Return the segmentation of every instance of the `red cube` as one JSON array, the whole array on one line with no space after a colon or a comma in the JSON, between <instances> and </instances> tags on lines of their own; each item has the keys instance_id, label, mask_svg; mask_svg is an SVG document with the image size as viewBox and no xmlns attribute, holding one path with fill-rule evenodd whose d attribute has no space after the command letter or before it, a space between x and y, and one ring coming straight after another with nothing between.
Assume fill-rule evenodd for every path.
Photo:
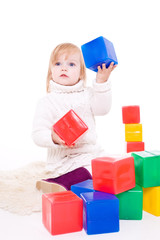
<instances>
[{"instance_id":1,"label":"red cube","mask_svg":"<svg viewBox=\"0 0 160 240\"><path fill-rule=\"evenodd\" d=\"M138 105L134 105L132 106L123 106L122 109L122 115L123 123L126 124L140 123L140 107Z\"/></svg>"},{"instance_id":2,"label":"red cube","mask_svg":"<svg viewBox=\"0 0 160 240\"><path fill-rule=\"evenodd\" d=\"M145 146L144 148L144 142L126 142L126 151L127 153L131 152L144 151Z\"/></svg>"},{"instance_id":3,"label":"red cube","mask_svg":"<svg viewBox=\"0 0 160 240\"><path fill-rule=\"evenodd\" d=\"M65 144L69 146L73 144L82 134L88 130L88 128L87 126L77 114L72 110L71 110L65 114L62 118L53 125L53 130L58 134L61 139L65 141Z\"/></svg>"},{"instance_id":4,"label":"red cube","mask_svg":"<svg viewBox=\"0 0 160 240\"><path fill-rule=\"evenodd\" d=\"M97 158L92 160L92 168L93 186L94 190L96 190L113 194L118 194L122 192L126 191L135 187L135 175L134 158L130 156L126 155L128 156L112 156Z\"/></svg>"},{"instance_id":5,"label":"red cube","mask_svg":"<svg viewBox=\"0 0 160 240\"><path fill-rule=\"evenodd\" d=\"M42 195L42 220L44 225L49 232L53 235L55 235L80 231L82 230L83 218L83 200L71 191L66 191L62 192L45 194Z\"/></svg>"}]
</instances>

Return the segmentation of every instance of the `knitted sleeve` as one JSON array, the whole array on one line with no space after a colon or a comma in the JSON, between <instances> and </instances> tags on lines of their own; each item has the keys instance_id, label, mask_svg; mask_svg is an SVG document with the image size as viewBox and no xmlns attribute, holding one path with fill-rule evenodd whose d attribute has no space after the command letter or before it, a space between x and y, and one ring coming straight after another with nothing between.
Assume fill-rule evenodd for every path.
<instances>
[{"instance_id":1,"label":"knitted sleeve","mask_svg":"<svg viewBox=\"0 0 160 240\"><path fill-rule=\"evenodd\" d=\"M52 112L50 109L50 105L48 99L47 99L44 97L39 101L37 105L33 122L32 137L32 138L35 143L36 144L41 147L45 147L60 148L61 146L53 143L51 135L51 129L53 124L52 119Z\"/></svg>"},{"instance_id":2,"label":"knitted sleeve","mask_svg":"<svg viewBox=\"0 0 160 240\"><path fill-rule=\"evenodd\" d=\"M112 102L111 85L110 81L108 80L107 82L103 83L96 83L95 79L93 82L93 87L91 91L91 95L90 102L92 111L95 116L99 116L104 115L108 113L111 107Z\"/></svg>"}]
</instances>

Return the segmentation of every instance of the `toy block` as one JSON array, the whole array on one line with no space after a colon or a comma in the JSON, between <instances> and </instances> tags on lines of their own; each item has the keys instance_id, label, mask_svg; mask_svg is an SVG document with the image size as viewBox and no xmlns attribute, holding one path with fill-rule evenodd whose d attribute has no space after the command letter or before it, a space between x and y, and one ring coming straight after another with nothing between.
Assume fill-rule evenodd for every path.
<instances>
[{"instance_id":1,"label":"toy block","mask_svg":"<svg viewBox=\"0 0 160 240\"><path fill-rule=\"evenodd\" d=\"M89 42L88 42L81 46L81 48L83 55L86 67L96 72L98 71L97 67L100 66L102 67L102 64L105 63L107 68L109 66L111 62L114 62L114 64L118 64L118 63L114 47L112 42L101 36L97 38Z\"/></svg>"},{"instance_id":2,"label":"toy block","mask_svg":"<svg viewBox=\"0 0 160 240\"><path fill-rule=\"evenodd\" d=\"M85 230L88 235L95 234L107 233L114 232L118 232L119 230L119 201L117 197L111 194L104 193L100 192L88 192L86 193L82 193L81 196L83 200L83 226Z\"/></svg>"},{"instance_id":3,"label":"toy block","mask_svg":"<svg viewBox=\"0 0 160 240\"><path fill-rule=\"evenodd\" d=\"M151 214L156 216L160 216L160 186L157 187L143 188L143 210Z\"/></svg>"},{"instance_id":4,"label":"toy block","mask_svg":"<svg viewBox=\"0 0 160 240\"><path fill-rule=\"evenodd\" d=\"M142 124L125 124L125 141L128 142L142 142Z\"/></svg>"},{"instance_id":5,"label":"toy block","mask_svg":"<svg viewBox=\"0 0 160 240\"><path fill-rule=\"evenodd\" d=\"M134 158L130 156L126 155L128 156L123 156L109 157L111 156L97 158L92 160L92 171L93 183L93 187L95 190L109 193L114 194L118 194L122 192L126 191L135 187L135 175Z\"/></svg>"},{"instance_id":6,"label":"toy block","mask_svg":"<svg viewBox=\"0 0 160 240\"><path fill-rule=\"evenodd\" d=\"M65 114L62 118L53 125L53 130L58 134L61 139L65 141L65 144L69 146L76 142L78 138L88 130L88 128L87 126L77 114L72 110L71 110Z\"/></svg>"},{"instance_id":7,"label":"toy block","mask_svg":"<svg viewBox=\"0 0 160 240\"><path fill-rule=\"evenodd\" d=\"M93 188L93 180L89 179L88 180L75 184L71 186L71 191L75 193L77 196L81 197L80 194L86 192L95 192L95 190Z\"/></svg>"},{"instance_id":8,"label":"toy block","mask_svg":"<svg viewBox=\"0 0 160 240\"><path fill-rule=\"evenodd\" d=\"M158 150L151 150L153 151L148 151L154 155L159 156L160 156L160 151Z\"/></svg>"},{"instance_id":9,"label":"toy block","mask_svg":"<svg viewBox=\"0 0 160 240\"><path fill-rule=\"evenodd\" d=\"M122 119L124 124L136 124L140 123L140 107L138 105L134 105L132 106L123 106L122 109Z\"/></svg>"},{"instance_id":10,"label":"toy block","mask_svg":"<svg viewBox=\"0 0 160 240\"><path fill-rule=\"evenodd\" d=\"M151 152L145 151L141 151L143 152L136 152L131 154L134 158L135 167L136 183L145 188L151 187L160 186L160 152L156 151Z\"/></svg>"},{"instance_id":11,"label":"toy block","mask_svg":"<svg viewBox=\"0 0 160 240\"><path fill-rule=\"evenodd\" d=\"M68 233L79 231L81 231L83 226L83 202L81 198L80 198L75 194L71 191L66 191L62 192L45 194L42 195L42 220L44 225L49 232L53 235Z\"/></svg>"},{"instance_id":12,"label":"toy block","mask_svg":"<svg viewBox=\"0 0 160 240\"><path fill-rule=\"evenodd\" d=\"M131 152L144 151L145 150L145 146L144 142L126 142L126 151L127 153Z\"/></svg>"},{"instance_id":13,"label":"toy block","mask_svg":"<svg viewBox=\"0 0 160 240\"><path fill-rule=\"evenodd\" d=\"M125 192L121 193L115 196L119 199L119 218L122 220L140 220L142 219L143 205L143 194L142 187L136 184L136 187L129 190Z\"/></svg>"}]
</instances>

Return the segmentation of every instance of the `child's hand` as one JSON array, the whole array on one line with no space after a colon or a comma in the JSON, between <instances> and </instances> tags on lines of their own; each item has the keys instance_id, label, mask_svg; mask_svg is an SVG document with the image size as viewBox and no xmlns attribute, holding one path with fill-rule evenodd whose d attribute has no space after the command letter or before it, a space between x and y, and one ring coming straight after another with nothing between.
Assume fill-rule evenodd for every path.
<instances>
[{"instance_id":1,"label":"child's hand","mask_svg":"<svg viewBox=\"0 0 160 240\"><path fill-rule=\"evenodd\" d=\"M66 146L65 142L57 135L53 129L52 130L51 134L52 138L52 141L56 144L57 144L61 145ZM73 143L73 144L69 146L71 148L75 146L75 143Z\"/></svg>"},{"instance_id":2,"label":"child's hand","mask_svg":"<svg viewBox=\"0 0 160 240\"><path fill-rule=\"evenodd\" d=\"M52 140L55 144L64 145L65 145L65 142L57 135L53 129L52 128L51 134Z\"/></svg>"},{"instance_id":3,"label":"child's hand","mask_svg":"<svg viewBox=\"0 0 160 240\"><path fill-rule=\"evenodd\" d=\"M114 62L111 62L108 68L106 68L106 64L104 64L106 63L102 64L102 69L99 65L98 68L98 70L96 78L96 82L99 83L103 83L107 81L111 73L116 67L118 65L114 65Z\"/></svg>"}]
</instances>

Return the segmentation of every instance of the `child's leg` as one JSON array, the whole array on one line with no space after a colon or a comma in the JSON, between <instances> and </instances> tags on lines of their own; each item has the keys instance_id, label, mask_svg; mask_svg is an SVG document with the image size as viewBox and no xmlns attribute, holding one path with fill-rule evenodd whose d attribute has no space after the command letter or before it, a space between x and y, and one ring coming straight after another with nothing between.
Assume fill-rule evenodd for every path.
<instances>
[{"instance_id":1,"label":"child's leg","mask_svg":"<svg viewBox=\"0 0 160 240\"><path fill-rule=\"evenodd\" d=\"M46 181L59 184L63 186L68 190L72 189L71 188L71 185L73 185L80 182L90 179L92 179L92 177L90 173L86 168L82 167L78 168L72 171L60 176L60 177L48 179L44 180Z\"/></svg>"},{"instance_id":2,"label":"child's leg","mask_svg":"<svg viewBox=\"0 0 160 240\"><path fill-rule=\"evenodd\" d=\"M90 173L86 168L82 167L81 167L58 177L54 178L44 179L42 181L38 181L36 185L36 186L38 190L43 190L41 191L45 193L52 192L57 192L61 191L70 190L71 189L71 185L73 185L80 182L90 179L92 179L92 177Z\"/></svg>"},{"instance_id":3,"label":"child's leg","mask_svg":"<svg viewBox=\"0 0 160 240\"><path fill-rule=\"evenodd\" d=\"M37 189L42 191L44 193L51 193L65 191L67 190L65 187L59 184L55 183L51 183L44 180L41 180L36 182L36 187Z\"/></svg>"}]
</instances>

